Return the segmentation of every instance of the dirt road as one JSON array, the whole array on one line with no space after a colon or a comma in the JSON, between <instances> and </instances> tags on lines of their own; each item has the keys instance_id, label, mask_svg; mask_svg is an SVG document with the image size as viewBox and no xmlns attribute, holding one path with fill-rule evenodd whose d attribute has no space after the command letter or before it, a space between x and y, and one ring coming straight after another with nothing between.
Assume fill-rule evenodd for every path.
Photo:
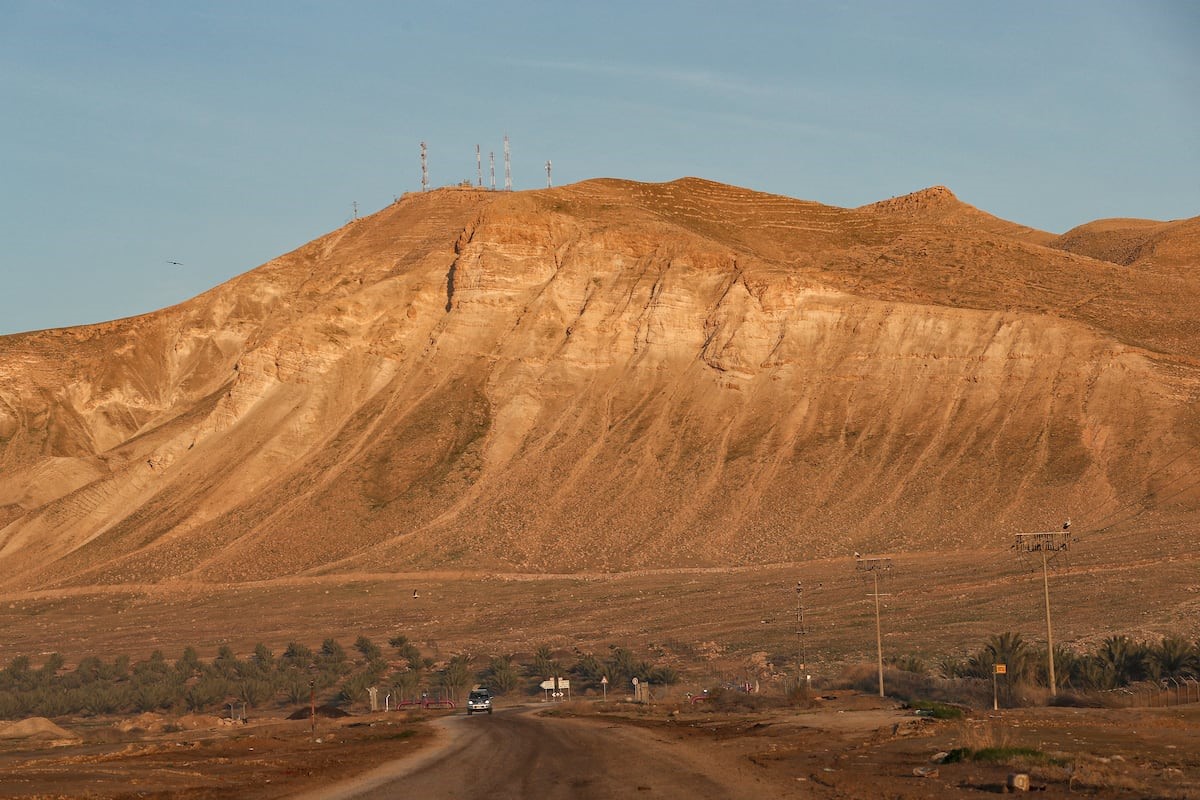
<instances>
[{"instance_id":1,"label":"dirt road","mask_svg":"<svg viewBox=\"0 0 1200 800\"><path fill-rule=\"evenodd\" d=\"M713 758L641 728L594 719L569 719L539 716L534 709L511 709L473 718L461 715L441 720L440 743L413 758L388 765L357 779L321 790L320 797L330 800L373 800L400 796L430 798L558 798L628 798L644 793L646 797L694 800L800 796L781 793L779 786L769 786L734 759Z\"/></svg>"}]
</instances>

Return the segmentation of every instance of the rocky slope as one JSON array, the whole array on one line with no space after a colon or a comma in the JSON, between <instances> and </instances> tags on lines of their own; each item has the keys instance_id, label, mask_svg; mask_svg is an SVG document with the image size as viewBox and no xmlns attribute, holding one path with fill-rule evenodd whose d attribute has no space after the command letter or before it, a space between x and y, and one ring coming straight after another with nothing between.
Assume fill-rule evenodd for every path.
<instances>
[{"instance_id":1,"label":"rocky slope","mask_svg":"<svg viewBox=\"0 0 1200 800\"><path fill-rule=\"evenodd\" d=\"M1086 226L1060 238L1006 222L964 204L942 187L858 209L842 209L685 178L665 185L601 180L518 194L449 188L411 196L174 308L102 325L0 337L0 582L10 588L187 579L234 581L342 570L447 567L548 571L783 562L865 550L982 546L1074 516L1077 526L1195 525L1199 503L1200 277L1195 270L1197 220L1132 227L1172 262L1150 269Z\"/></svg>"}]
</instances>

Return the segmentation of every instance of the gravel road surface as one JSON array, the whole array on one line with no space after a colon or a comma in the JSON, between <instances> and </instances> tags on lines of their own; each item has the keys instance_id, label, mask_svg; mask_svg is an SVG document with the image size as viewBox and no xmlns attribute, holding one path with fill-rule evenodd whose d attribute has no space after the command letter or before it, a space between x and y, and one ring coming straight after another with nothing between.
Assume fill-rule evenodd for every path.
<instances>
[{"instance_id":1,"label":"gravel road surface","mask_svg":"<svg viewBox=\"0 0 1200 800\"><path fill-rule=\"evenodd\" d=\"M319 795L329 800L417 797L433 800L453 798L534 798L538 800L641 797L689 800L756 798L781 795L746 772L747 767L657 736L653 731L597 719L544 718L531 709L509 709L490 715L459 715L441 720L439 743L407 759L391 763L348 783L326 788Z\"/></svg>"}]
</instances>

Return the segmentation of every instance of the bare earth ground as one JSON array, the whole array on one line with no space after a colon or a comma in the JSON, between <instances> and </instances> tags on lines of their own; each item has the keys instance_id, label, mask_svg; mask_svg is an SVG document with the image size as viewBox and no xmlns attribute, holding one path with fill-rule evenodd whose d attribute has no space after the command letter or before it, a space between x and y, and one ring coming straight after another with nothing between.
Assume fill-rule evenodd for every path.
<instances>
[{"instance_id":1,"label":"bare earth ground","mask_svg":"<svg viewBox=\"0 0 1200 800\"><path fill-rule=\"evenodd\" d=\"M780 664L794 663L797 650L795 582L803 579L808 660L817 677L835 675L838 663L874 660L873 605L849 558L756 568L655 570L636 573L534 576L455 572L351 574L280 579L239 585L175 584L87 588L0 595L0 662L25 654L37 664L41 655L60 651L69 664L91 654L125 654L137 661L159 648L172 660L188 645L208 659L224 644L245 655L260 641L278 651L292 641L313 646L332 636L347 645L362 633L381 644L398 633L408 636L426 655L531 653L537 646L602 651L610 645L638 648L703 680L736 672L751 653L765 651ZM1200 637L1200 555L1194 547L1195 531L1148 531L1083 537L1050 578L1056 642L1088 648L1114 632L1152 641L1166 633ZM886 581L882 624L885 655L918 655L932 665L942 655L975 652L990 634L1015 630L1034 643L1045 641L1040 564L1003 547L988 551L896 554L893 573Z\"/></svg>"},{"instance_id":2,"label":"bare earth ground","mask_svg":"<svg viewBox=\"0 0 1200 800\"><path fill-rule=\"evenodd\" d=\"M785 672L795 660L795 580L805 581L808 661L818 679L834 677L843 665L873 658L873 608L849 558L757 568L661 570L619 575L535 576L457 573L363 574L284 579L237 585L167 584L10 594L0 597L0 660L62 652L70 665L86 655L145 657L157 647L171 660L190 644L206 659L225 643L244 656L261 640L277 651L293 640L313 646L330 635L347 645L361 633L380 643L403 632L427 655L525 653L544 643L564 651L626 646L685 671L679 693L745 674L756 653L765 653ZM998 790L1010 766L941 764L937 778L915 778L912 771L953 746L1029 746L1051 754L1062 763L1028 765L1047 795L1118 797L1198 797L1200 709L1026 709L979 715L965 723L919 721L872 697L840 698L810 712L779 711L716 715L687 707L674 719L659 712L572 721L578 746L565 763L581 775L654 786L645 796L672 796L629 765L665 749L696 797L736 797L742 782L716 783L706 765L728 765L717 776L749 775L770 789L761 796L864 797L947 797ZM26 740L0 741L0 797L282 797L316 789L386 766L436 739L451 749L467 718L431 727L397 714L320 722L321 744L310 741L307 723L266 719L292 709L250 712L264 719L243 727L209 726L169 733L119 732L110 720L54 720L82 741L55 747ZM1050 580L1057 642L1090 646L1112 632L1150 639L1171 631L1195 638L1200 620L1200 570L1188 531L1085 536ZM1013 629L1036 643L1044 636L1040 567L1001 547L989 552L897 554L883 612L884 652L935 658L974 651L990 634ZM544 774L545 763L528 755L529 747L554 753L567 723L519 714L512 762ZM422 780L435 787L460 768L431 751ZM608 782L591 784L594 797L623 796ZM475 722L510 724L509 710ZM385 769L386 777L413 769L403 761ZM610 750L619 755L615 764L594 760ZM473 797L479 787L446 787ZM533 793L551 795L551 785L537 785Z\"/></svg>"},{"instance_id":3,"label":"bare earth ground","mask_svg":"<svg viewBox=\"0 0 1200 800\"><path fill-rule=\"evenodd\" d=\"M611 703L612 712L596 714L596 704L576 702L547 717L538 708L502 707L496 715L470 718L460 714L418 721L393 712L318 724L320 743L311 741L307 723L266 722L160 734L132 731L120 736L106 723L71 726L84 743L56 747L8 742L0 746L0 798L248 797L367 798L398 796L440 797L644 797L733 798L770 797L859 798L867 797L930 798L977 796L999 792L1010 771L1025 770L1045 797L1200 798L1200 754L1194 745L1200 729L1200 706L1137 710L1031 709L979 714L960 723L919 719L886 700L839 691L808 711L715 712L662 705L649 710ZM1054 763L932 764L933 755L961 746L982 746L1035 747L1052 757ZM913 774L920 767L937 769L929 778Z\"/></svg>"}]
</instances>

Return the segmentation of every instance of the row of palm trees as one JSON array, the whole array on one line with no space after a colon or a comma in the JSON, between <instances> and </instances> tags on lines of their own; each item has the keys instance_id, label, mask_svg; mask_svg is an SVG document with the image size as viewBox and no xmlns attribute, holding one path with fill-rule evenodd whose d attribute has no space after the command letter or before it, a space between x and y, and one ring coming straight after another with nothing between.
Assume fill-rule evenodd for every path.
<instances>
[{"instance_id":1,"label":"row of palm trees","mask_svg":"<svg viewBox=\"0 0 1200 800\"><path fill-rule=\"evenodd\" d=\"M1200 678L1200 641L1192 642L1179 635L1166 635L1156 642L1137 641L1126 635L1113 635L1106 638L1091 652L1080 652L1057 644L1054 649L1055 681L1057 688L1081 690L1110 690L1147 680L1184 679ZM1006 632L991 636L980 650L964 659L945 658L938 666L943 677L973 677L990 679L997 664L1005 664L1009 682L1048 686L1047 650L1030 644L1018 633Z\"/></svg>"}]
</instances>

